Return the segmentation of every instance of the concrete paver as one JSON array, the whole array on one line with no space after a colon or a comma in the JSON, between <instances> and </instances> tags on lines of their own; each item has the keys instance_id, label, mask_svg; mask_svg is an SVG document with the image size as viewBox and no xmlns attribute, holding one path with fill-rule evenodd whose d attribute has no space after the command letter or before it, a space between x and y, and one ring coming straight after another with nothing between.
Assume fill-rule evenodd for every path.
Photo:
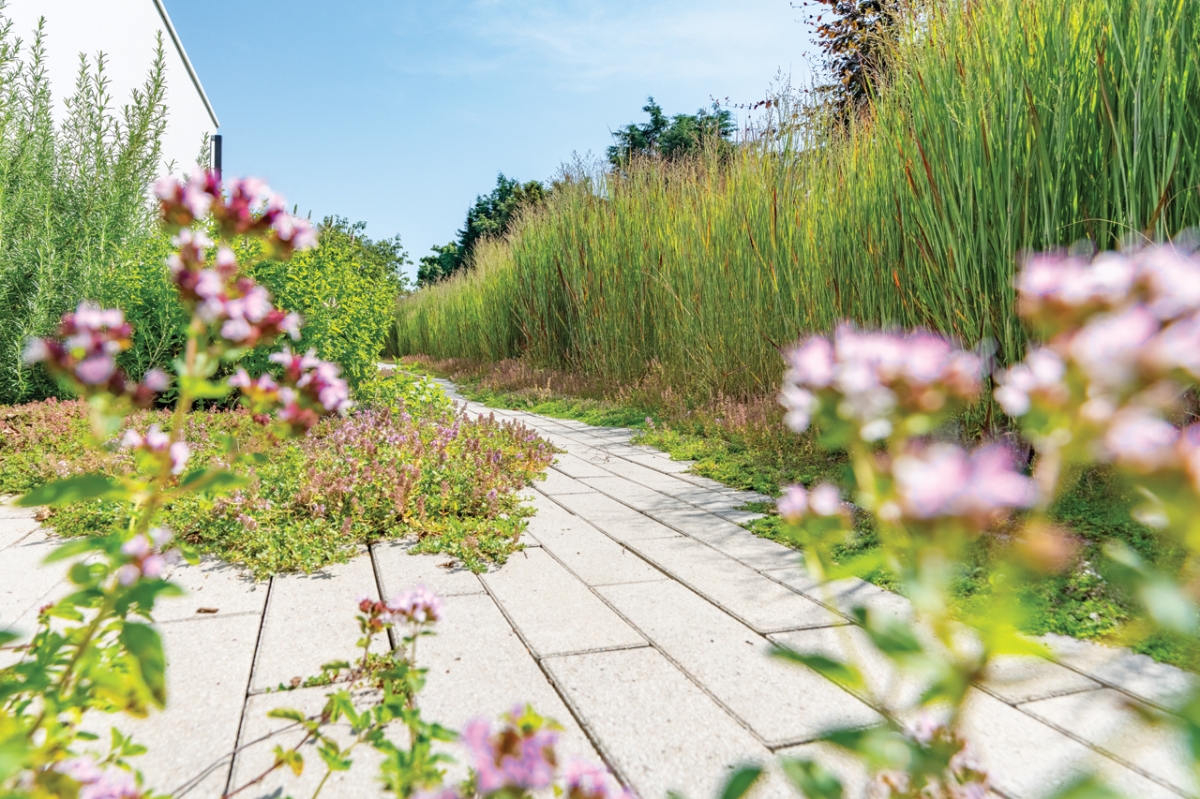
<instances>
[{"instance_id":1,"label":"concrete paver","mask_svg":"<svg viewBox=\"0 0 1200 799\"><path fill-rule=\"evenodd\" d=\"M808 670L768 656L769 641L680 584L673 582L606 586L600 592L653 643L755 733L769 748L813 740L826 730L843 727L866 726L881 720L876 712L829 681Z\"/></svg>"},{"instance_id":2,"label":"concrete paver","mask_svg":"<svg viewBox=\"0 0 1200 799\"><path fill-rule=\"evenodd\" d=\"M165 597L156 604L154 614L155 620L160 622L242 614L262 615L269 588L269 581L256 581L250 573L239 567L226 563L215 557L205 556L198 565L182 563L170 568L164 576L181 586L187 592L181 597Z\"/></svg>"},{"instance_id":3,"label":"concrete paver","mask_svg":"<svg viewBox=\"0 0 1200 799\"><path fill-rule=\"evenodd\" d=\"M1177 793L1137 772L1100 755L1096 751L1052 728L1023 712L979 691L973 690L963 714L963 733L971 748L971 753L989 773L991 784L998 790L1014 799L1040 799L1078 777L1096 771L1114 788L1132 799L1176 799Z\"/></svg>"},{"instance_id":4,"label":"concrete paver","mask_svg":"<svg viewBox=\"0 0 1200 799\"><path fill-rule=\"evenodd\" d=\"M538 490L549 495L591 493L595 490L583 482L567 475L553 467L547 470L545 479L536 481L535 485Z\"/></svg>"},{"instance_id":5,"label":"concrete paver","mask_svg":"<svg viewBox=\"0 0 1200 799\"><path fill-rule=\"evenodd\" d=\"M145 772L148 784L170 791L203 774L187 797L219 797L224 793L241 720L261 619L255 613L223 617L199 618L159 624L168 668L168 708L141 720L109 716L99 730L105 732L114 725L151 750L138 766Z\"/></svg>"},{"instance_id":6,"label":"concrete paver","mask_svg":"<svg viewBox=\"0 0 1200 799\"><path fill-rule=\"evenodd\" d=\"M1197 683L1198 678L1175 667L1155 662L1147 656L1087 641L1082 641L1059 635L1048 635L1043 638L1050 646L1059 662L1094 679L1152 703L1167 705Z\"/></svg>"},{"instance_id":7,"label":"concrete paver","mask_svg":"<svg viewBox=\"0 0 1200 799\"><path fill-rule=\"evenodd\" d=\"M1144 714L1150 710L1144 707L1138 712L1127 696L1112 689L1102 689L1037 701L1023 705L1021 709L1030 715L1088 743L1189 795L1200 794L1200 788L1195 773L1183 765L1188 758L1186 741L1171 728L1146 722Z\"/></svg>"},{"instance_id":8,"label":"concrete paver","mask_svg":"<svg viewBox=\"0 0 1200 799\"><path fill-rule=\"evenodd\" d=\"M268 717L268 712L281 708L295 709L311 717L319 714L326 702L327 688L309 688L251 696L246 703L240 746L229 787L236 789L251 782L272 766L276 745L289 750L297 747L305 765L299 777L289 769L279 769L238 795L259 799L312 796L327 772L313 740L302 744L306 733L290 720ZM382 755L368 745L355 746L350 755L354 765L348 771L332 772L321 791L321 796L351 799L367 796L383 796L379 777ZM326 731L343 748L355 743L349 725L343 722L327 726ZM392 733L402 742L402 728Z\"/></svg>"},{"instance_id":9,"label":"concrete paver","mask_svg":"<svg viewBox=\"0 0 1200 799\"><path fill-rule=\"evenodd\" d=\"M747 761L768 762L771 752L655 649L643 648L547 659L546 667L600 745L605 757L640 797L661 797L673 790L690 797L716 797L732 767ZM787 796L781 785L774 790L756 792L756 796Z\"/></svg>"},{"instance_id":10,"label":"concrete paver","mask_svg":"<svg viewBox=\"0 0 1200 799\"><path fill-rule=\"evenodd\" d=\"M259 692L318 675L323 663L352 658L356 651L355 643L360 636L355 616L358 612L356 598L364 595L379 599L371 558L360 556L345 564L335 564L311 575L295 574L277 575L272 579L251 686L252 692Z\"/></svg>"},{"instance_id":11,"label":"concrete paver","mask_svg":"<svg viewBox=\"0 0 1200 799\"><path fill-rule=\"evenodd\" d=\"M43 564L44 559L62 543L61 539L50 535L44 530L37 530L29 534L16 543L3 550L3 564L4 578L0 583L0 629L6 629L18 619L46 602L49 595L56 586L64 582L67 569L65 563ZM21 628L22 632L29 633L30 629Z\"/></svg>"},{"instance_id":12,"label":"concrete paver","mask_svg":"<svg viewBox=\"0 0 1200 799\"><path fill-rule=\"evenodd\" d=\"M477 576L469 570L447 559L443 554L411 554L412 542L402 541L398 542L380 542L372 545L372 556L378 581L383 597L390 598L403 591L422 585L442 596L476 593L483 593L484 589Z\"/></svg>"},{"instance_id":13,"label":"concrete paver","mask_svg":"<svg viewBox=\"0 0 1200 799\"><path fill-rule=\"evenodd\" d=\"M679 537L666 539L647 539L632 541L628 545L673 577L696 591L761 633L825 626L846 621L821 605L773 581L747 566L694 539Z\"/></svg>"},{"instance_id":14,"label":"concrete paver","mask_svg":"<svg viewBox=\"0 0 1200 799\"><path fill-rule=\"evenodd\" d=\"M543 495L533 502L538 512L530 521L527 532L533 535L543 547L588 585L592 586L668 579L666 575L650 565L635 553L598 530L582 518L566 510Z\"/></svg>"},{"instance_id":15,"label":"concrete paver","mask_svg":"<svg viewBox=\"0 0 1200 799\"><path fill-rule=\"evenodd\" d=\"M483 581L533 652L540 657L557 654L644 645L645 640L600 600L588 587L540 548L512 555L504 568L483 575Z\"/></svg>"},{"instance_id":16,"label":"concrete paver","mask_svg":"<svg viewBox=\"0 0 1200 799\"><path fill-rule=\"evenodd\" d=\"M558 471L572 478L603 477L611 474L593 461L568 453L557 456L553 467Z\"/></svg>"},{"instance_id":17,"label":"concrete paver","mask_svg":"<svg viewBox=\"0 0 1200 799\"><path fill-rule=\"evenodd\" d=\"M31 516L15 516L11 518L0 516L0 550L14 545L25 539L39 527L40 523Z\"/></svg>"},{"instance_id":18,"label":"concrete paver","mask_svg":"<svg viewBox=\"0 0 1200 799\"><path fill-rule=\"evenodd\" d=\"M746 530L729 520L697 508L688 508L656 512L649 515L686 535L706 543L723 553L757 570L764 570L785 568L795 569L801 557L797 551L761 537L747 534Z\"/></svg>"},{"instance_id":19,"label":"concrete paver","mask_svg":"<svg viewBox=\"0 0 1200 799\"><path fill-rule=\"evenodd\" d=\"M610 497L597 493L560 495L555 498L564 507L583 518L614 539L625 544L648 539L679 538L679 533Z\"/></svg>"},{"instance_id":20,"label":"concrete paver","mask_svg":"<svg viewBox=\"0 0 1200 799\"><path fill-rule=\"evenodd\" d=\"M423 717L459 731L473 718L484 718L493 721L516 705L530 704L543 716L554 720L562 726L561 750L564 757L597 761L600 757L544 672L490 597L483 595L460 595L445 600L445 620L438 625L436 636L419 639L417 664L428 669L426 687L420 697ZM461 749L446 750L461 758Z\"/></svg>"}]
</instances>

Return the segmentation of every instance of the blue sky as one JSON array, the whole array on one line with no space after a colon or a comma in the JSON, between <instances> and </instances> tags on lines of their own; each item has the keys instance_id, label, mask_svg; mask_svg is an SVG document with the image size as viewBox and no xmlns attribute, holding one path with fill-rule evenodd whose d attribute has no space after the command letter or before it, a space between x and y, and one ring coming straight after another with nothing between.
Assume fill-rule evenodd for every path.
<instances>
[{"instance_id":1,"label":"blue sky","mask_svg":"<svg viewBox=\"0 0 1200 799\"><path fill-rule=\"evenodd\" d=\"M807 84L814 59L808 30L788 0L694 0L579 2L572 0L362 0L326 1L164 0L221 121L227 174L261 176L315 218L333 213L368 222L368 235L383 237L399 233L413 260L453 237L476 195L490 190L499 171L522 180L550 178L574 153L602 155L613 129L643 118L640 108L650 94L670 113L691 112L717 98L746 103L762 98L778 71Z\"/></svg>"}]
</instances>

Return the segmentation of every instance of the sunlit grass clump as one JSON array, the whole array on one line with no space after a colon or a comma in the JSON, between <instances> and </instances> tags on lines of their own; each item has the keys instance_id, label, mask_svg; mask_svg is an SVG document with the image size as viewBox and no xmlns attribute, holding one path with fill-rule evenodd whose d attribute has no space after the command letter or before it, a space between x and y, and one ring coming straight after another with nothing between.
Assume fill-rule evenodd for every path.
<instances>
[{"instance_id":1,"label":"sunlit grass clump","mask_svg":"<svg viewBox=\"0 0 1200 799\"><path fill-rule=\"evenodd\" d=\"M1132 241L1172 238L1200 221L1200 31L1195 0L1080 0L987 0L977 3L931 3L898 53L896 70L871 114L843 130L814 123L739 148L730 162L703 158L683 165L646 161L621 174L574 178L558 185L545 208L527 220L510 240L480 250L474 271L401 301L394 346L400 353L493 360L527 353L539 362L630 383L652 371L676 390L695 395L760 395L774 392L783 369L778 350L808 331L829 331L837 321L931 328L969 344L993 340L1003 361L1014 361L1023 350L1024 333L1013 312L1013 269L1018 253L1089 241L1103 250Z\"/></svg>"}]
</instances>

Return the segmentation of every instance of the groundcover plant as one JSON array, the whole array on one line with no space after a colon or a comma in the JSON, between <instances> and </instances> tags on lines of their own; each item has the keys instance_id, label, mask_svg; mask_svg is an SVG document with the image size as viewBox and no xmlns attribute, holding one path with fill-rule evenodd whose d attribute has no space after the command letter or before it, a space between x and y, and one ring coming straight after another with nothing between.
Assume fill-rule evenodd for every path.
<instances>
[{"instance_id":1,"label":"groundcover plant","mask_svg":"<svg viewBox=\"0 0 1200 799\"><path fill-rule=\"evenodd\" d=\"M167 563L195 554L161 523L163 509L181 497L229 495L245 483L229 466L242 460L261 461L262 451L242 451L237 435L224 436L225 462L194 468L193 443L185 437L187 414L196 401L221 399L236 390L251 419L270 443L304 438L326 418L349 413L354 403L337 366L283 346L270 356L279 373L252 376L241 368L226 379L216 379L220 366L286 335L298 339L300 318L275 307L269 294L244 274L226 242L236 236L255 236L279 259L315 243L312 228L287 214L265 185L248 179L224 188L213 175L197 174L183 184L167 179L156 186L165 226L174 233L178 250L169 263L179 297L189 315L184 356L175 364L175 374L151 371L138 383L127 379L114 357L130 344L131 330L121 311L83 305L63 318L58 337L29 340L25 355L86 399L95 442L106 442L135 408L145 408L171 388L177 398L169 421L126 428L118 446L131 454L124 467L45 483L20 499L21 505L58 505L103 497L126 505L123 524L107 533L68 543L49 556L51 561L68 561L72 594L40 610L38 628L30 641L16 646L17 662L0 670L0 795L19 797L59 796L95 799L153 796L128 760L146 750L115 730L105 752L82 722L104 712L142 716L166 704L165 660L159 635L149 621L158 598L181 590L161 576ZM432 753L433 741L455 739L454 733L423 721L416 703L423 672L415 666L416 642L442 614L440 599L420 587L384 603L362 600L358 605L363 657L326 665L324 680L347 685L330 693L323 712L313 717L283 709L272 714L295 722L316 742L327 775L351 767L350 750L364 741L384 754L382 783L403 796L441 786L444 755ZM529 708L517 706L494 732L487 720L472 721L462 735L470 755L470 778L447 795L520 796L552 786L575 798L619 796L621 790L603 768L587 763L560 764L555 756L556 728ZM399 648L388 656L372 656L371 639L394 627L401 628ZM298 749L279 749L270 770L306 767ZM338 720L350 723L356 742L342 748L324 730ZM206 218L221 232L220 244L199 232ZM404 746L388 740L389 723L407 733ZM13 647L17 634L0 631L0 646ZM265 773L230 794L260 782Z\"/></svg>"}]
</instances>

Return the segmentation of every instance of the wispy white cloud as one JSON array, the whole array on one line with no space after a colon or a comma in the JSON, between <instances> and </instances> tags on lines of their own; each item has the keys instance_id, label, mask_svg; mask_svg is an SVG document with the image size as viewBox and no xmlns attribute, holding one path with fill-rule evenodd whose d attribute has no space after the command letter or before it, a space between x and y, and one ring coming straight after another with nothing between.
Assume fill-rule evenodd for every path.
<instances>
[{"instance_id":1,"label":"wispy white cloud","mask_svg":"<svg viewBox=\"0 0 1200 799\"><path fill-rule=\"evenodd\" d=\"M449 12L441 5L435 19L426 17L424 24L437 23L448 46L433 54L423 47L419 57L400 57L394 66L406 72L466 76L502 70L513 75L546 80L561 88L588 91L614 81L630 80L645 83L687 80L715 85L744 85L749 79L763 86L780 69L802 80L809 72L811 54L807 33L787 0L739 0L735 3L706 0L658 2L585 2L574 0L475 0Z\"/></svg>"}]
</instances>

